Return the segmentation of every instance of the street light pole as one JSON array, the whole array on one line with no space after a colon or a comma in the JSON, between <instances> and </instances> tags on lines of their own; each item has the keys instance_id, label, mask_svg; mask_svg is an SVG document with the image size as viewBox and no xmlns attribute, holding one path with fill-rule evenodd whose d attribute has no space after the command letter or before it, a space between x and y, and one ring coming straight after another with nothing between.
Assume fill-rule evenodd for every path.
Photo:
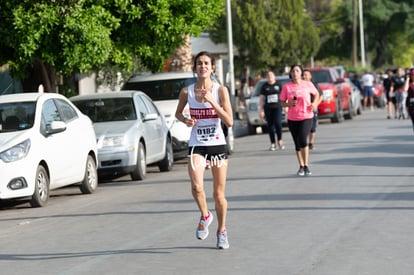
<instances>
[{"instance_id":1,"label":"street light pole","mask_svg":"<svg viewBox=\"0 0 414 275\"><path fill-rule=\"evenodd\" d=\"M231 6L231 2L230 0L226 0L227 23L227 31L228 47L228 51L229 67L228 67L230 91L231 95L234 95L235 93L234 73L233 46L233 40L232 35L233 37L232 29L232 25Z\"/></svg>"},{"instance_id":2,"label":"street light pole","mask_svg":"<svg viewBox=\"0 0 414 275\"><path fill-rule=\"evenodd\" d=\"M364 67L365 67L365 51L364 34L363 17L362 0L359 0L359 12L360 30L360 36L361 54L361 66Z\"/></svg>"},{"instance_id":3,"label":"street light pole","mask_svg":"<svg viewBox=\"0 0 414 275\"><path fill-rule=\"evenodd\" d=\"M352 3L352 18L353 16L352 25L352 63L353 67L356 67L358 62L357 53L357 35L358 15L358 11L357 0L353 0Z\"/></svg>"}]
</instances>

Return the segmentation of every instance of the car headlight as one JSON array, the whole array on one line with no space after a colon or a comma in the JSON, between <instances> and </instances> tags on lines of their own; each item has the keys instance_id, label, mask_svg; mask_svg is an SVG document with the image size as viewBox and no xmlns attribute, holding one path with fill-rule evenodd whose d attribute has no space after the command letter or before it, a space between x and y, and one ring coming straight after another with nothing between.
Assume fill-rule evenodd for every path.
<instances>
[{"instance_id":1,"label":"car headlight","mask_svg":"<svg viewBox=\"0 0 414 275\"><path fill-rule=\"evenodd\" d=\"M120 146L122 145L124 140L124 136L109 136L104 138L102 143L102 147L107 147Z\"/></svg>"},{"instance_id":2,"label":"car headlight","mask_svg":"<svg viewBox=\"0 0 414 275\"><path fill-rule=\"evenodd\" d=\"M333 90L329 89L325 90L323 90L323 100L328 100L333 99Z\"/></svg>"},{"instance_id":3,"label":"car headlight","mask_svg":"<svg viewBox=\"0 0 414 275\"><path fill-rule=\"evenodd\" d=\"M30 139L26 139L26 140L12 147L7 150L0 153L0 159L1 159L5 162L11 162L16 161L22 159L26 157L30 149L30 145L31 145Z\"/></svg>"}]
</instances>

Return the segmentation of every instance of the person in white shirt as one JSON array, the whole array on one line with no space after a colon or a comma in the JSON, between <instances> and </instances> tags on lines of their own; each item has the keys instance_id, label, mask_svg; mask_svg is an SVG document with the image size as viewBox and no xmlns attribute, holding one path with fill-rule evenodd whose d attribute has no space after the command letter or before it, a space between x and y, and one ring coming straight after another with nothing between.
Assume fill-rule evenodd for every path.
<instances>
[{"instance_id":1,"label":"person in white shirt","mask_svg":"<svg viewBox=\"0 0 414 275\"><path fill-rule=\"evenodd\" d=\"M373 87L375 79L373 75L367 71L364 72L366 73L362 76L361 81L361 82L363 89L363 94L364 96L363 101L364 109L368 108L367 107L368 101L369 98L369 102L371 111L373 110L374 106L374 97L373 99L374 92Z\"/></svg>"}]
</instances>

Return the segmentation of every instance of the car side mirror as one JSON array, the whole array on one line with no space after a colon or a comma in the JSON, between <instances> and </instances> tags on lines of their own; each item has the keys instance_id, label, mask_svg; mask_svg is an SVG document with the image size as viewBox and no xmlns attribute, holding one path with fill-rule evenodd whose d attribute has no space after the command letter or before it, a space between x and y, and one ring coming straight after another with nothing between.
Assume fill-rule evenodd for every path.
<instances>
[{"instance_id":1,"label":"car side mirror","mask_svg":"<svg viewBox=\"0 0 414 275\"><path fill-rule=\"evenodd\" d=\"M156 120L158 118L158 114L154 113L151 113L146 115L145 114L144 121Z\"/></svg>"},{"instance_id":2,"label":"car side mirror","mask_svg":"<svg viewBox=\"0 0 414 275\"><path fill-rule=\"evenodd\" d=\"M337 78L336 84L337 83L341 83L345 82L345 79L343 78Z\"/></svg>"},{"instance_id":3,"label":"car side mirror","mask_svg":"<svg viewBox=\"0 0 414 275\"><path fill-rule=\"evenodd\" d=\"M66 123L62 121L52 121L49 127L47 128L46 133L48 135L50 135L62 132L66 130Z\"/></svg>"}]
</instances>

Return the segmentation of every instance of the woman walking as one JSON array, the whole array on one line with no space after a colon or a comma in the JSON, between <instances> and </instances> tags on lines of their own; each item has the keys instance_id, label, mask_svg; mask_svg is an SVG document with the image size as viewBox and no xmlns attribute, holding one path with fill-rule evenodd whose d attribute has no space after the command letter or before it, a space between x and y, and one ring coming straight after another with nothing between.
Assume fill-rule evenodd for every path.
<instances>
[{"instance_id":1,"label":"woman walking","mask_svg":"<svg viewBox=\"0 0 414 275\"><path fill-rule=\"evenodd\" d=\"M288 119L288 126L292 136L295 146L296 153L299 165L299 169L297 173L300 176L311 175L308 162L309 160L309 150L307 142L309 133L312 126L314 113L318 109L319 94L312 82L303 80L303 68L299 65L292 65L290 71L290 77L292 81L284 85L280 96L282 107L288 107L288 111L287 115ZM313 103L311 100L311 95L313 95Z\"/></svg>"},{"instance_id":2,"label":"woman walking","mask_svg":"<svg viewBox=\"0 0 414 275\"><path fill-rule=\"evenodd\" d=\"M217 248L221 249L225 249L229 248L226 226L227 206L227 201L225 197L225 191L228 162L225 137L221 125L221 121L228 127L232 127L233 119L231 105L228 92L226 87L222 86L212 79L215 68L215 61L213 56L209 53L204 51L197 54L194 60L193 67L193 71L198 75L197 82L182 89L179 96L179 100L175 115L177 119L192 128L189 144L189 152L188 171L191 182L192 194L202 215L196 229L196 237L201 240L206 239L209 234L208 226L213 222L213 215L208 209L204 187L204 173L206 165L206 161L209 161L213 177L213 194L218 223L217 234ZM182 114L187 103L190 108L190 113L191 117L186 117Z\"/></svg>"},{"instance_id":3,"label":"woman walking","mask_svg":"<svg viewBox=\"0 0 414 275\"><path fill-rule=\"evenodd\" d=\"M266 118L268 129L269 136L271 145L269 150L274 151L276 150L276 142L275 133L277 137L278 148L282 150L285 148L283 144L282 135L282 108L280 104L279 98L281 91L279 84L276 82L276 78L274 72L268 70L267 75L267 82L263 84L260 93L260 118Z\"/></svg>"}]
</instances>

